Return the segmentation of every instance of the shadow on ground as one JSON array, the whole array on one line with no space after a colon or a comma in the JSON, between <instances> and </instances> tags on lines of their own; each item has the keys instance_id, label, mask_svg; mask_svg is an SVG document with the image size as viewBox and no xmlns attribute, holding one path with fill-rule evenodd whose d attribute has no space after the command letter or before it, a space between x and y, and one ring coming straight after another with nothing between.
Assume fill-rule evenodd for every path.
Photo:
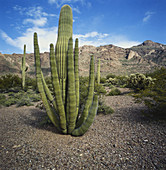
<instances>
[{"instance_id":1,"label":"shadow on ground","mask_svg":"<svg viewBox=\"0 0 166 170\"><path fill-rule=\"evenodd\" d=\"M23 120L25 124L33 127L37 129L40 129L50 131L54 133L61 134L51 122L50 123L46 120L48 120L48 116L47 116L46 112L36 108L31 108L30 111L31 114L26 116L27 115L23 115Z\"/></svg>"}]
</instances>

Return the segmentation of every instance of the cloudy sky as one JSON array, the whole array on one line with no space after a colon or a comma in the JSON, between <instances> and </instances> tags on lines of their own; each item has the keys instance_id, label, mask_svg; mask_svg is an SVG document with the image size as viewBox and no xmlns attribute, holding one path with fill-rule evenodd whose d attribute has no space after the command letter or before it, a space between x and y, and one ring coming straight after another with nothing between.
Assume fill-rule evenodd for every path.
<instances>
[{"instance_id":1,"label":"cloudy sky","mask_svg":"<svg viewBox=\"0 0 166 170\"><path fill-rule=\"evenodd\" d=\"M63 5L68 4L72 7L73 13L73 36L74 38L78 37L80 42L80 46L85 45L92 45L97 46L111 44L126 48L139 44L146 40L150 40L161 43L166 44L166 0L0 0L0 52L8 54L17 53L23 53L23 47L26 43L28 53L33 52L33 33L37 31L39 38L40 52L49 51L49 44L54 43L55 45L57 39L58 21L60 10Z\"/></svg>"}]
</instances>

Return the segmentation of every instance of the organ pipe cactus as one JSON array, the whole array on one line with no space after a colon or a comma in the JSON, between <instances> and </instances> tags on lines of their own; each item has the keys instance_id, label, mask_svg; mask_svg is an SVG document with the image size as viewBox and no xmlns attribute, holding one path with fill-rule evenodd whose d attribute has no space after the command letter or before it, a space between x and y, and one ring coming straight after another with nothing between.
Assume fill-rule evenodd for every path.
<instances>
[{"instance_id":1,"label":"organ pipe cactus","mask_svg":"<svg viewBox=\"0 0 166 170\"><path fill-rule=\"evenodd\" d=\"M41 68L40 62L39 47L37 37L37 33L34 33L34 51L36 70L36 76L38 89L41 95L42 100L45 107L48 115L53 124L58 128L58 130L64 134L70 134L76 136L81 136L86 132L93 122L95 116L97 112L98 104L98 99L97 95L94 95L94 58L95 57L91 56L90 67L89 84L88 95L83 112L79 111L79 77L78 60L79 56L78 43L78 39L76 39L75 44L75 49L73 53L72 25L72 13L71 9L68 5L64 5L61 10L59 24L58 37L55 53L53 44L50 44L50 58L51 74L53 90L53 96L47 86L44 79ZM66 28L62 27L63 23ZM63 12L65 16L63 18ZM68 43L66 42L68 38ZM62 40L61 43L58 42ZM71 15L70 17L67 15ZM62 31L59 30L62 29Z\"/></svg>"},{"instance_id":2,"label":"organ pipe cactus","mask_svg":"<svg viewBox=\"0 0 166 170\"><path fill-rule=\"evenodd\" d=\"M25 86L25 74L26 70L25 61L26 49L26 45L24 45L24 53L22 59L21 67L22 75L22 87L24 90Z\"/></svg>"},{"instance_id":3,"label":"organ pipe cactus","mask_svg":"<svg viewBox=\"0 0 166 170\"><path fill-rule=\"evenodd\" d=\"M97 72L97 83L100 84L100 59L98 59Z\"/></svg>"},{"instance_id":4,"label":"organ pipe cactus","mask_svg":"<svg viewBox=\"0 0 166 170\"><path fill-rule=\"evenodd\" d=\"M63 102L65 102L66 86L67 68L66 69L67 61L67 54L69 38L72 37L73 29L73 19L71 7L68 5L64 5L61 9L59 21L58 33L58 37L56 45L56 52L55 50L56 56L57 66L59 77L60 84L62 91Z\"/></svg>"}]
</instances>

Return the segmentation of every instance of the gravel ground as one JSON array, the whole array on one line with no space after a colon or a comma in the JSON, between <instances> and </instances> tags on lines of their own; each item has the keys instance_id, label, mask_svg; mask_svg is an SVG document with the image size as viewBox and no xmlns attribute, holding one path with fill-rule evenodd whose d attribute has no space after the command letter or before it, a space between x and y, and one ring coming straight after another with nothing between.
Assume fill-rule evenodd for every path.
<instances>
[{"instance_id":1,"label":"gravel ground","mask_svg":"<svg viewBox=\"0 0 166 170\"><path fill-rule=\"evenodd\" d=\"M120 96L108 96L104 99L106 104L111 106L116 112L112 115L98 115L96 118L94 123L86 134L81 137L73 137L69 135L60 135L52 125L39 125L46 113L38 109L33 106L29 107L23 107L17 108L14 106L7 108L0 108L0 170L22 170L26 169L30 170L61 169L122 169L166 169L166 126L164 122L154 121L144 117L141 113L141 111L146 109L143 104L136 104L131 96L124 95Z\"/></svg>"}]
</instances>

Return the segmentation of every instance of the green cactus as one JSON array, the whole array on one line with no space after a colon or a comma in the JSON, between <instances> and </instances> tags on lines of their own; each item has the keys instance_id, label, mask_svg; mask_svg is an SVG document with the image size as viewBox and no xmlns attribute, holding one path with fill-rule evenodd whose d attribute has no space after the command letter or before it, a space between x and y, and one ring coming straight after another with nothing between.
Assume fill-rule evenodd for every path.
<instances>
[{"instance_id":1,"label":"green cactus","mask_svg":"<svg viewBox=\"0 0 166 170\"><path fill-rule=\"evenodd\" d=\"M148 87L152 86L154 83L155 79L150 78L152 77L146 77L144 74L138 73L134 74L131 74L128 78L127 82L129 87L130 87L136 90L136 91L139 90L143 90L147 88Z\"/></svg>"},{"instance_id":2,"label":"green cactus","mask_svg":"<svg viewBox=\"0 0 166 170\"><path fill-rule=\"evenodd\" d=\"M37 38L37 33L34 33L34 51L36 70L36 76L38 89L41 95L41 97L47 113L50 119L57 128L64 134L68 133L75 136L80 136L84 134L92 124L97 111L98 105L98 98L96 94L94 97L94 58L95 57L91 56L90 68L88 97L86 102L85 107L82 113L79 112L79 75L78 60L79 56L78 43L78 39L76 39L75 44L75 49L73 54L72 26L72 10L68 5L64 5L61 10L59 23L58 38L56 46L56 51L54 52L53 44L50 44L50 58L51 74L53 89L53 96L46 85L41 69L40 62L39 48Z\"/></svg>"},{"instance_id":3,"label":"green cactus","mask_svg":"<svg viewBox=\"0 0 166 170\"><path fill-rule=\"evenodd\" d=\"M39 49L37 37L37 33L34 33L34 50L35 62L36 74L37 86L40 93L41 97L42 100L47 113L50 119L55 126L59 129L60 129L59 120L55 113L54 114L54 110L52 109L50 104L48 100L47 101L47 96L45 92L43 83L42 78L41 67Z\"/></svg>"},{"instance_id":4,"label":"green cactus","mask_svg":"<svg viewBox=\"0 0 166 170\"><path fill-rule=\"evenodd\" d=\"M67 69L66 67L67 63L67 54L69 38L71 38L73 33L73 21L72 10L70 6L68 5L64 5L61 9L59 21L58 33L58 37L56 45L55 55L56 55L57 66L59 77L60 84L62 91L63 102L65 102L66 85Z\"/></svg>"},{"instance_id":5,"label":"green cactus","mask_svg":"<svg viewBox=\"0 0 166 170\"><path fill-rule=\"evenodd\" d=\"M98 59L97 72L97 83L100 84L100 59Z\"/></svg>"},{"instance_id":6,"label":"green cactus","mask_svg":"<svg viewBox=\"0 0 166 170\"><path fill-rule=\"evenodd\" d=\"M74 58L74 67L75 71L74 69L75 73L75 81L76 95L76 100L77 114L78 116L79 104L79 65L78 61L79 55L78 40L78 37L75 41L75 45Z\"/></svg>"},{"instance_id":7,"label":"green cactus","mask_svg":"<svg viewBox=\"0 0 166 170\"><path fill-rule=\"evenodd\" d=\"M80 125L85 121L87 117L89 112L89 108L91 107L93 101L94 89L94 83L95 79L94 72L94 58L95 57L91 56L90 69L89 84L88 95L85 105L82 115L81 114L79 121L78 119L77 125L76 127L82 126Z\"/></svg>"},{"instance_id":8,"label":"green cactus","mask_svg":"<svg viewBox=\"0 0 166 170\"><path fill-rule=\"evenodd\" d=\"M24 45L24 53L22 59L21 69L22 73L22 87L24 90L25 86L25 74L26 70L25 61L26 49L26 45Z\"/></svg>"}]
</instances>

